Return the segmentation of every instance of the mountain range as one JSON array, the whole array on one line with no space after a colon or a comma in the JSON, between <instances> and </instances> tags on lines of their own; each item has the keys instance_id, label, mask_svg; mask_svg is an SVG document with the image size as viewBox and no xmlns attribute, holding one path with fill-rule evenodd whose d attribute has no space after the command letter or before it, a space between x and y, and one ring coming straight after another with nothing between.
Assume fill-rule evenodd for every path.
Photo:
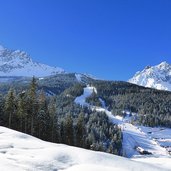
<instances>
[{"instance_id":1,"label":"mountain range","mask_svg":"<svg viewBox=\"0 0 171 171\"><path fill-rule=\"evenodd\" d=\"M6 48L1 45L0 46L0 76L20 76L33 77L31 76L41 77L53 75L60 73L64 73L65 72L62 68L47 66L49 65L42 64L38 62L33 61L31 57L25 52L20 50L11 50Z\"/></svg>"},{"instance_id":2,"label":"mountain range","mask_svg":"<svg viewBox=\"0 0 171 171\"><path fill-rule=\"evenodd\" d=\"M31 57L26 52L19 50L13 50L3 47L5 46L0 45L0 77L17 77L19 76L30 77L34 76L37 77L41 77L52 76L58 74L62 74L66 73L63 68L48 66L48 65L33 61ZM142 71L138 71L132 78L128 80L128 82L142 86L162 90L166 90L171 91L171 65L166 62L163 62L158 65L154 66L146 66ZM78 81L80 81L82 77L86 76L87 77L95 79L95 78L88 75L82 74L76 74L75 76ZM2 78L1 79L2 82Z\"/></svg>"},{"instance_id":3,"label":"mountain range","mask_svg":"<svg viewBox=\"0 0 171 171\"><path fill-rule=\"evenodd\" d=\"M153 88L161 90L166 90L171 91L171 65L164 61L158 65L154 66L150 66L144 67L146 68L141 71L138 71L128 82L142 86L146 87Z\"/></svg>"}]
</instances>

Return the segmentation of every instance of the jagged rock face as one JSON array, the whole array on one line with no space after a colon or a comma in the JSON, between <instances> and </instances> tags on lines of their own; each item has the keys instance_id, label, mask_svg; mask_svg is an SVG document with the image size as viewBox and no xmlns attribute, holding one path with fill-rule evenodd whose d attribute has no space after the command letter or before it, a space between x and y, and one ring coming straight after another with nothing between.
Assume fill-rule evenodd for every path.
<instances>
[{"instance_id":1,"label":"jagged rock face","mask_svg":"<svg viewBox=\"0 0 171 171\"><path fill-rule=\"evenodd\" d=\"M171 91L171 65L166 62L163 62L158 65L154 66L149 67L151 66L146 67L143 71L141 71L137 72L128 82L143 86L147 87L154 88L161 90L166 90Z\"/></svg>"},{"instance_id":2,"label":"jagged rock face","mask_svg":"<svg viewBox=\"0 0 171 171\"><path fill-rule=\"evenodd\" d=\"M26 52L18 50L10 50L6 48L4 48L1 44L0 47L0 76L31 76L42 77L56 74L60 73L64 73L64 70L60 68L56 67L52 67L47 65L36 62L34 62L31 58Z\"/></svg>"}]
</instances>

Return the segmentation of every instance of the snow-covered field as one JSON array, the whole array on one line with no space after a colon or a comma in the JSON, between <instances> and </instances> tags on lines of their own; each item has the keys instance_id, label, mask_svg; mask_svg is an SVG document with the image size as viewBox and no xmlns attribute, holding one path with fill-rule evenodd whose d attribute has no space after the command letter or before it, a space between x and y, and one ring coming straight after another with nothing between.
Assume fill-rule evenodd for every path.
<instances>
[{"instance_id":1,"label":"snow-covered field","mask_svg":"<svg viewBox=\"0 0 171 171\"><path fill-rule=\"evenodd\" d=\"M138 151L141 151L139 150L137 150L138 147L142 149L141 150L142 152L144 150L150 152L148 153L153 153L150 155L157 157L165 156L169 156L169 155L166 149L162 147L155 141L144 132L137 126L135 126L129 123L124 123L120 126L122 126L123 138L123 146L124 152L127 158L128 157L132 157L141 155Z\"/></svg>"},{"instance_id":2,"label":"snow-covered field","mask_svg":"<svg viewBox=\"0 0 171 171\"><path fill-rule=\"evenodd\" d=\"M171 166L170 158L159 160L161 159L152 158L149 160L143 159L139 159L141 161L137 161L138 159L129 159L117 156L99 152L94 152L92 151L60 144L55 144L43 141L28 135L15 131L9 129L4 127L0 127L0 170L3 171L65 171L114 171L131 171L135 170L148 171L158 171L162 170L165 171L170 170ZM160 163L157 166L156 163Z\"/></svg>"},{"instance_id":3,"label":"snow-covered field","mask_svg":"<svg viewBox=\"0 0 171 171\"><path fill-rule=\"evenodd\" d=\"M168 152L171 152L171 129L167 128L159 128L153 127L155 128L141 126L139 129L140 129L147 134L149 138L153 139L153 141L154 141L161 146L167 149Z\"/></svg>"}]
</instances>

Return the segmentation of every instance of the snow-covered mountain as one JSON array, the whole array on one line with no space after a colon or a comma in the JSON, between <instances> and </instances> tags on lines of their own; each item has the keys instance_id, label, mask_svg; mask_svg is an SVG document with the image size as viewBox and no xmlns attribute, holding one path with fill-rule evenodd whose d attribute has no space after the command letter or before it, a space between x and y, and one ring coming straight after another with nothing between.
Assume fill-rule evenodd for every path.
<instances>
[{"instance_id":1,"label":"snow-covered mountain","mask_svg":"<svg viewBox=\"0 0 171 171\"><path fill-rule=\"evenodd\" d=\"M4 127L0 127L0 170L5 171L24 171L28 170L45 171L50 171L54 170L59 171L96 171L94 170L103 171L128 171L138 170L145 171L168 171L171 166L171 158L167 157L161 158L139 158L129 159L113 155L100 152L96 152L79 148L67 146L68 145L49 143L33 137Z\"/></svg>"},{"instance_id":2,"label":"snow-covered mountain","mask_svg":"<svg viewBox=\"0 0 171 171\"><path fill-rule=\"evenodd\" d=\"M31 58L26 52L18 50L12 50L5 48L1 45L0 46L0 76L31 76L41 77L58 74L58 73L62 73L65 71L62 69L57 67L53 67L43 64L36 62L34 62Z\"/></svg>"},{"instance_id":3,"label":"snow-covered mountain","mask_svg":"<svg viewBox=\"0 0 171 171\"><path fill-rule=\"evenodd\" d=\"M158 65L154 66L148 66L143 70L136 73L128 82L143 86L157 89L162 90L166 90L171 91L171 65L166 62L163 62Z\"/></svg>"}]
</instances>

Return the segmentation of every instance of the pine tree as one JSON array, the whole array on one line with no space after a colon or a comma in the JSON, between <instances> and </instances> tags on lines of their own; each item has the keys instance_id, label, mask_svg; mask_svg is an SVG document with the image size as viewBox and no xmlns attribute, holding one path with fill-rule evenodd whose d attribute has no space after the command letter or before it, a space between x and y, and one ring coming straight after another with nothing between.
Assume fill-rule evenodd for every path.
<instances>
[{"instance_id":1,"label":"pine tree","mask_svg":"<svg viewBox=\"0 0 171 171\"><path fill-rule=\"evenodd\" d=\"M64 129L65 131L64 126L64 121L61 121L60 124L60 138L59 138L61 143L66 143L66 137L65 133Z\"/></svg>"},{"instance_id":2,"label":"pine tree","mask_svg":"<svg viewBox=\"0 0 171 171\"><path fill-rule=\"evenodd\" d=\"M15 95L14 90L10 89L7 96L6 95L5 102L5 111L8 117L8 127L11 128L12 127L12 123L13 115L15 114L16 108L15 99Z\"/></svg>"},{"instance_id":3,"label":"pine tree","mask_svg":"<svg viewBox=\"0 0 171 171\"><path fill-rule=\"evenodd\" d=\"M85 129L84 116L82 112L81 114L79 114L77 123L76 128L77 129L76 132L77 130L76 135L76 145L79 147L83 147L84 145L84 141Z\"/></svg>"},{"instance_id":4,"label":"pine tree","mask_svg":"<svg viewBox=\"0 0 171 171\"><path fill-rule=\"evenodd\" d=\"M4 118L5 120L4 111L4 99L3 95L0 94L0 125L5 125Z\"/></svg>"},{"instance_id":5,"label":"pine tree","mask_svg":"<svg viewBox=\"0 0 171 171\"><path fill-rule=\"evenodd\" d=\"M57 142L61 141L58 139L60 139L59 134L59 130L57 130L58 120L56 110L57 106L56 108L56 100L55 98L51 98L50 102L49 103L48 109L50 117L51 129L51 141L53 142L57 141ZM56 135L57 134L59 135Z\"/></svg>"},{"instance_id":6,"label":"pine tree","mask_svg":"<svg viewBox=\"0 0 171 171\"><path fill-rule=\"evenodd\" d=\"M25 101L26 97L26 92L24 91L20 93L17 101L17 107L18 105L17 112L17 116L19 120L19 130L26 133L27 131L27 125L26 127L27 123L27 118L26 103L26 99Z\"/></svg>"},{"instance_id":7,"label":"pine tree","mask_svg":"<svg viewBox=\"0 0 171 171\"><path fill-rule=\"evenodd\" d=\"M41 90L38 97L38 110L36 118L37 122L36 126L35 127L37 135L39 138L48 139L48 136L46 135L50 134L48 132L49 120L49 116L47 103L45 93L43 90Z\"/></svg>"},{"instance_id":8,"label":"pine tree","mask_svg":"<svg viewBox=\"0 0 171 171\"><path fill-rule=\"evenodd\" d=\"M74 140L73 131L73 122L72 118L70 114L68 114L65 119L64 124L64 129L65 139L65 143L69 145L74 145L73 140Z\"/></svg>"},{"instance_id":9,"label":"pine tree","mask_svg":"<svg viewBox=\"0 0 171 171\"><path fill-rule=\"evenodd\" d=\"M28 96L28 107L30 118L31 126L29 127L31 127L30 131L31 135L34 135L34 120L36 117L36 116L38 109L37 93L37 84L36 79L34 76L31 82Z\"/></svg>"}]
</instances>

